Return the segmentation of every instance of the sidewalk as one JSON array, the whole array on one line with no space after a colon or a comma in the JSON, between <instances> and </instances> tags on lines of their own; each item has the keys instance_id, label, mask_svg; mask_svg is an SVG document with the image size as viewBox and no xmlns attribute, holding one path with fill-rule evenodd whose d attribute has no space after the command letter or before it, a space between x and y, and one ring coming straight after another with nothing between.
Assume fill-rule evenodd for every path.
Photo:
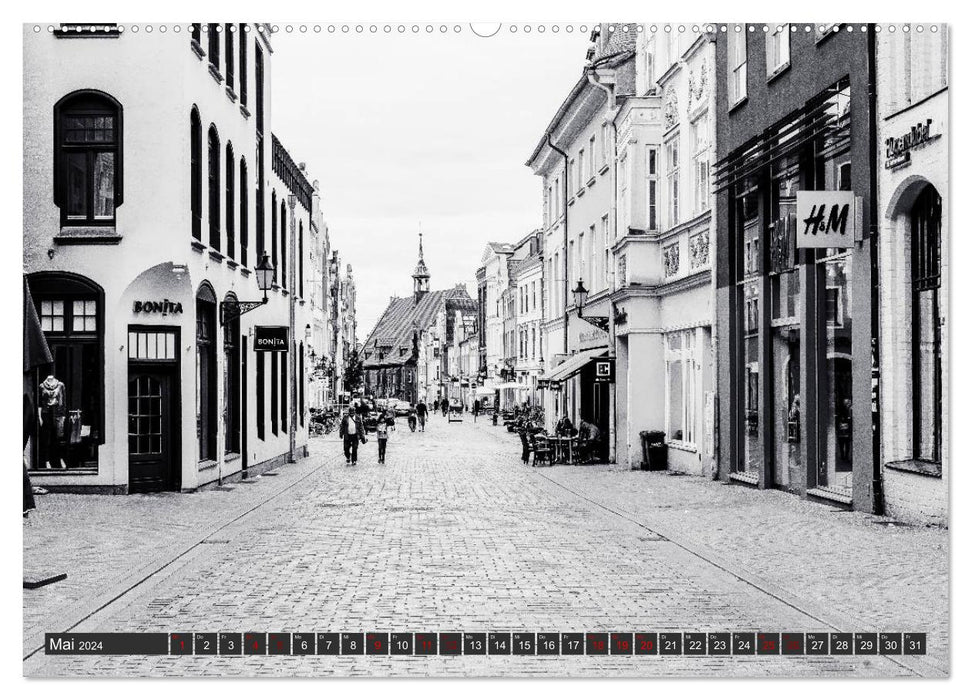
<instances>
[{"instance_id":1,"label":"sidewalk","mask_svg":"<svg viewBox=\"0 0 971 700\"><path fill-rule=\"evenodd\" d=\"M24 654L43 641L44 632L66 628L81 613L80 601L106 603L236 519L287 490L342 455L335 439L317 438L311 442L309 457L254 478L192 493L166 493L133 495L51 494L37 497L37 508L23 525L23 563L25 579L66 572L69 578L37 590L23 590L23 628Z\"/></svg>"},{"instance_id":2,"label":"sidewalk","mask_svg":"<svg viewBox=\"0 0 971 700\"><path fill-rule=\"evenodd\" d=\"M806 501L778 490L759 490L677 473L632 471L612 465L558 466L536 470L542 477L625 516L718 563L734 573L749 572L762 580L769 591L797 597L828 621L854 627L854 631L928 632L928 663L946 670L949 651L949 531L937 528L903 526L890 523L889 519Z\"/></svg>"}]
</instances>

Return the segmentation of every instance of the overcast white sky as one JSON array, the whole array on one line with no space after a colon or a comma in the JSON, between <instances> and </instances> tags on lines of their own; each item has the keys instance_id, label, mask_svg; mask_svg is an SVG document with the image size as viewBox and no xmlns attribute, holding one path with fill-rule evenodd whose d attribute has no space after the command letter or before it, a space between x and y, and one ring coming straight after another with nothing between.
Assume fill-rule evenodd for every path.
<instances>
[{"instance_id":1,"label":"overcast white sky","mask_svg":"<svg viewBox=\"0 0 971 700\"><path fill-rule=\"evenodd\" d=\"M411 294L411 277L417 257L417 232L420 219L433 290L465 282L474 298L474 274L487 241L515 242L542 223L541 181L524 164L564 97L581 74L590 32L509 33L506 27L489 39L474 35L465 24L460 33L413 33L371 34L312 32L274 35L272 65L272 128L297 162L306 161L310 177L321 183L324 218L329 224L332 245L353 268L357 286L359 338L363 341L392 295Z\"/></svg>"}]
</instances>

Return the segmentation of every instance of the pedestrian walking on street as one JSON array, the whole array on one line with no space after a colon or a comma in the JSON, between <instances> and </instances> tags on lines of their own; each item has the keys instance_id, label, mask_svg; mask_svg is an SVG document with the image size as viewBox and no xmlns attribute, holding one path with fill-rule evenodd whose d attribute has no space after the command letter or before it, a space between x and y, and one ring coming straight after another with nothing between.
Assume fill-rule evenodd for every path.
<instances>
[{"instance_id":1,"label":"pedestrian walking on street","mask_svg":"<svg viewBox=\"0 0 971 700\"><path fill-rule=\"evenodd\" d=\"M376 431L376 435L378 448L378 464L384 464L385 462L387 445L389 434L389 430L387 422L379 420Z\"/></svg>"},{"instance_id":2,"label":"pedestrian walking on street","mask_svg":"<svg viewBox=\"0 0 971 700\"><path fill-rule=\"evenodd\" d=\"M416 410L420 432L424 432L425 424L428 414L428 408L424 401L419 401Z\"/></svg>"},{"instance_id":3,"label":"pedestrian walking on street","mask_svg":"<svg viewBox=\"0 0 971 700\"><path fill-rule=\"evenodd\" d=\"M449 401L443 398L441 402L441 409L443 417L448 417L449 409Z\"/></svg>"},{"instance_id":4,"label":"pedestrian walking on street","mask_svg":"<svg viewBox=\"0 0 971 700\"><path fill-rule=\"evenodd\" d=\"M477 417L481 409L481 405L479 399L475 399L473 403L472 410L473 418L474 422L477 422Z\"/></svg>"},{"instance_id":5,"label":"pedestrian walking on street","mask_svg":"<svg viewBox=\"0 0 971 700\"><path fill-rule=\"evenodd\" d=\"M344 453L347 465L356 465L357 461L358 443L365 444L366 440L364 425L362 420L358 414L356 412L345 414L341 422L339 435L343 440Z\"/></svg>"}]
</instances>

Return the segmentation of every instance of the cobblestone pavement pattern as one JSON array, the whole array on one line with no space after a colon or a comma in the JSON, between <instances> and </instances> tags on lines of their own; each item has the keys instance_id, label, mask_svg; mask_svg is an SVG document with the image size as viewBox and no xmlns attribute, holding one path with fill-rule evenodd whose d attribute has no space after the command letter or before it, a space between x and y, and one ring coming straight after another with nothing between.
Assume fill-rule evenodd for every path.
<instances>
[{"instance_id":1,"label":"cobblestone pavement pattern","mask_svg":"<svg viewBox=\"0 0 971 700\"><path fill-rule=\"evenodd\" d=\"M530 468L520 464L518 438L484 422L449 423L437 418L423 434L398 430L391 438L386 465L377 464L375 442L368 442L356 467L346 466L336 440L314 439L310 457L261 478L197 493L142 496L45 495L24 531L25 572L67 571L67 581L24 593L24 674L30 676L211 675L736 676L902 676L947 674L948 532L881 525L882 519L804 502L790 495L723 485L695 477L627 471L605 466ZM342 656L292 657L51 657L40 652L44 631L361 631L927 631L928 657L419 657Z\"/></svg>"}]
</instances>

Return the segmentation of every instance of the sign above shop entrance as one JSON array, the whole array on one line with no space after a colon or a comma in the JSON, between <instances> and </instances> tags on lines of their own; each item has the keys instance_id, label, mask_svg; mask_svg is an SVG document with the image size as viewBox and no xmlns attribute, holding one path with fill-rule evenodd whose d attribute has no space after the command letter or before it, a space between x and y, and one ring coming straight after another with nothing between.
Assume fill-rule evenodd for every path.
<instances>
[{"instance_id":1,"label":"sign above shop entrance","mask_svg":"<svg viewBox=\"0 0 971 700\"><path fill-rule=\"evenodd\" d=\"M919 123L911 127L910 131L898 137L890 137L885 140L886 150L885 168L894 169L908 165L911 161L911 151L924 146L928 143L941 137L942 133L931 133L932 119L926 119L924 123Z\"/></svg>"},{"instance_id":2,"label":"sign above shop entrance","mask_svg":"<svg viewBox=\"0 0 971 700\"><path fill-rule=\"evenodd\" d=\"M863 211L862 198L855 196L852 191L798 191L797 195L796 230L796 248L847 248L862 239L862 217Z\"/></svg>"},{"instance_id":3,"label":"sign above shop entrance","mask_svg":"<svg viewBox=\"0 0 971 700\"><path fill-rule=\"evenodd\" d=\"M254 335L253 350L259 352L269 352L278 351L287 352L289 347L289 328L285 326L256 326L254 330Z\"/></svg>"},{"instance_id":4,"label":"sign above shop entrance","mask_svg":"<svg viewBox=\"0 0 971 700\"><path fill-rule=\"evenodd\" d=\"M614 383L615 380L614 363L613 359L594 360L594 382L599 383Z\"/></svg>"},{"instance_id":5,"label":"sign above shop entrance","mask_svg":"<svg viewBox=\"0 0 971 700\"><path fill-rule=\"evenodd\" d=\"M172 313L183 313L183 307L181 302L173 302L167 299L160 300L133 301L133 313L155 313L165 315Z\"/></svg>"}]
</instances>

